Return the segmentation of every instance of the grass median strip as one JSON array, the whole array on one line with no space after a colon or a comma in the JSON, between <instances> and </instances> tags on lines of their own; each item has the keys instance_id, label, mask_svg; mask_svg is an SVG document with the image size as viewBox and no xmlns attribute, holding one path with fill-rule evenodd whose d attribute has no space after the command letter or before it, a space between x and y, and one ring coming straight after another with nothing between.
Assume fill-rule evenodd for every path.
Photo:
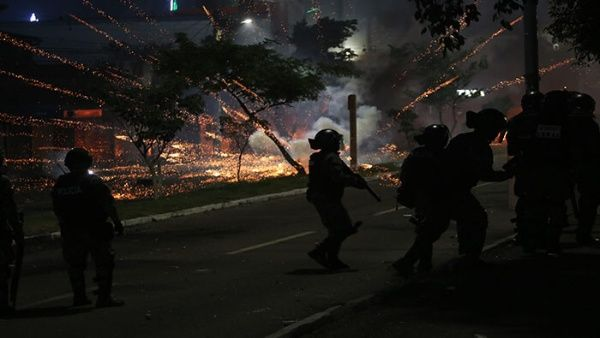
<instances>
[{"instance_id":1,"label":"grass median strip","mask_svg":"<svg viewBox=\"0 0 600 338\"><path fill-rule=\"evenodd\" d=\"M307 177L290 176L263 180L256 182L247 182L215 184L193 192L179 194L155 200L151 199L131 201L117 201L117 207L122 219L128 219L164 213L212 204L231 201L261 195L281 192L306 187ZM51 209L50 195L41 193L40 200L27 202L24 209L26 217L25 231L28 236L59 231L57 221ZM28 208L27 205L35 205L35 208Z\"/></svg>"}]
</instances>

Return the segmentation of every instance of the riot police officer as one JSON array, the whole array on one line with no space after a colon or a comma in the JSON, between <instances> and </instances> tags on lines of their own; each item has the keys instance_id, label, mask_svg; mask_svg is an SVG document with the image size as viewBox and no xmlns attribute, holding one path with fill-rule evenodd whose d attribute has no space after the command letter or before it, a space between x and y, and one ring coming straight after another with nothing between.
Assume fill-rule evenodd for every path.
<instances>
[{"instance_id":1,"label":"riot police officer","mask_svg":"<svg viewBox=\"0 0 600 338\"><path fill-rule=\"evenodd\" d=\"M15 311L9 304L9 281L11 274L10 264L14 261L15 257L14 253L12 249L12 244L18 235L18 232L22 231L22 225L19 218L17 208L13 196L13 192L11 184L5 176L6 167L4 154L0 153L0 315L8 315Z\"/></svg>"},{"instance_id":2,"label":"riot police officer","mask_svg":"<svg viewBox=\"0 0 600 338\"><path fill-rule=\"evenodd\" d=\"M318 132L313 139L309 139L310 147L314 150L321 150L310 155L309 170L309 179L306 199L315 206L323 224L328 231L328 236L314 247L307 255L323 266L331 270L349 268L346 264L341 261L338 256L342 243L348 236L356 232L356 225L353 225L347 211L341 201L345 187L352 186L363 190L367 185L364 179L349 168L341 159L338 153L343 143L343 136L333 129L325 129Z\"/></svg>"},{"instance_id":3,"label":"riot police officer","mask_svg":"<svg viewBox=\"0 0 600 338\"><path fill-rule=\"evenodd\" d=\"M416 237L412 245L404 257L393 263L393 267L403 276L411 275L414 271L414 265L418 262L417 269L420 273L430 271L432 267L432 256L433 244L447 229L448 223L440 222L438 213L440 201L439 194L441 183L439 179L442 171L441 164L442 153L448 142L450 133L447 127L442 124L434 124L426 127L420 135L415 136L415 140L420 146L413 150L402 164L400 175L401 185L398 189L398 202L407 207L415 209L415 214L412 220L416 227Z\"/></svg>"},{"instance_id":4,"label":"riot police officer","mask_svg":"<svg viewBox=\"0 0 600 338\"><path fill-rule=\"evenodd\" d=\"M535 137L544 96L541 92L530 92L523 96L521 100L522 111L508 121L506 138L508 155L513 157L505 166L506 169L515 173L514 190L515 195L518 197L523 195L523 178L520 172L529 169L522 166L523 162L523 157L531 143ZM517 214L515 219L516 225L516 238L518 243L522 243L523 231L518 231L523 224L524 216L520 214L524 208L517 208Z\"/></svg>"},{"instance_id":5,"label":"riot police officer","mask_svg":"<svg viewBox=\"0 0 600 338\"><path fill-rule=\"evenodd\" d=\"M560 237L562 229L567 224L566 201L570 198L572 191L568 139L565 127L566 120L569 109L569 93L565 91L553 91L546 93L536 127L534 136L522 153L518 168L519 185L517 191L519 198L516 207L521 241L525 252L532 253L539 249L544 249L550 254L560 254Z\"/></svg>"},{"instance_id":6,"label":"riot police officer","mask_svg":"<svg viewBox=\"0 0 600 338\"><path fill-rule=\"evenodd\" d=\"M123 234L123 226L116 211L113 198L108 188L98 176L92 175L88 171L92 164L92 158L86 150L79 148L75 148L67 153L64 163L70 172L59 177L52 191L53 206L60 225L64 258L68 266L68 273L73 292L73 306L92 304L86 295L85 278L84 272L87 263L88 255L91 255L96 267L96 276L95 280L98 285L96 307L120 306L124 303L113 299L111 294L114 264L114 253L111 247L111 242L114 233ZM107 222L108 217L113 221L114 225Z\"/></svg>"},{"instance_id":7,"label":"riot police officer","mask_svg":"<svg viewBox=\"0 0 600 338\"><path fill-rule=\"evenodd\" d=\"M598 244L598 240L592 236L592 228L595 222L600 201L600 130L594 118L595 101L590 95L574 92L572 96L570 105L571 109L567 124L570 152L573 165L574 178L579 195L578 206L578 226L576 236L577 242L582 245Z\"/></svg>"},{"instance_id":8,"label":"riot police officer","mask_svg":"<svg viewBox=\"0 0 600 338\"><path fill-rule=\"evenodd\" d=\"M493 152L490 145L506 127L507 123L504 114L495 109L485 109L477 113L471 111L467 112L466 126L475 130L458 135L451 140L443 155L443 176L445 189L442 207L446 218L444 222L454 219L457 223L457 229L459 245L459 253L464 256L462 261L468 266L481 264L480 257L484 246L488 222L487 213L470 190L480 181L497 182L507 180L512 175L505 171L497 171L493 169Z\"/></svg>"}]
</instances>

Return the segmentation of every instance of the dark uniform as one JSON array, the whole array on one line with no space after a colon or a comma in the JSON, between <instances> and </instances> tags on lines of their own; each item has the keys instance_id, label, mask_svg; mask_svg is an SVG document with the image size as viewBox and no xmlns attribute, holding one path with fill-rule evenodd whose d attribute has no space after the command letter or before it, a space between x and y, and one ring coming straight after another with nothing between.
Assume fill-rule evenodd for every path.
<instances>
[{"instance_id":1,"label":"dark uniform","mask_svg":"<svg viewBox=\"0 0 600 338\"><path fill-rule=\"evenodd\" d=\"M347 268L348 266L339 260L338 256L342 243L347 237L356 232L356 227L352 223L348 213L341 201L345 187L351 186L361 188L366 186L364 179L352 171L340 158L338 152L342 136L333 130L325 129L317 134L314 140L310 140L312 149L321 149L321 151L311 155L309 165L309 180L307 192L307 200L315 206L323 224L328 229L328 235L322 242L318 243L315 249L309 252L309 256L325 267L332 269Z\"/></svg>"},{"instance_id":2,"label":"dark uniform","mask_svg":"<svg viewBox=\"0 0 600 338\"><path fill-rule=\"evenodd\" d=\"M394 262L393 266L401 274L406 276L413 273L415 263L418 262L417 271L422 272L431 271L433 244L446 230L448 226L440 222L438 212L441 202L439 195L441 183L440 179L442 170L442 154L449 138L449 129L444 125L435 125L427 126L422 134L414 137L421 146L412 151L402 164L400 175L401 185L398 189L398 202L409 208L414 208L415 215L411 220L416 226L416 237L411 247L402 259Z\"/></svg>"},{"instance_id":3,"label":"dark uniform","mask_svg":"<svg viewBox=\"0 0 600 338\"><path fill-rule=\"evenodd\" d=\"M19 218L17 208L13 196L13 191L10 182L4 175L0 173L0 314L5 314L9 313L13 310L9 305L9 287L8 283L10 278L10 266L13 262L15 258L12 246L13 240L17 237L17 232L22 231L22 225ZM0 166L4 168L4 158L0 158Z\"/></svg>"},{"instance_id":4,"label":"dark uniform","mask_svg":"<svg viewBox=\"0 0 600 338\"><path fill-rule=\"evenodd\" d=\"M86 296L85 279L84 272L86 268L88 256L91 255L96 267L96 275L95 280L98 286L98 295L97 306L121 305L113 302L111 295L112 281L114 265L114 253L111 246L114 231L111 223L107 222L108 217L115 218L111 214L114 209L114 201L109 189L98 176L87 174L87 171L73 172L60 176L52 190L52 196L54 211L59 221L62 239L63 255L68 267L68 273L74 295L74 305L85 305L90 303ZM119 221L116 222L117 231L123 232Z\"/></svg>"},{"instance_id":5,"label":"dark uniform","mask_svg":"<svg viewBox=\"0 0 600 338\"><path fill-rule=\"evenodd\" d=\"M574 93L571 102L572 109L567 124L569 139L570 154L572 159L575 182L579 196L578 204L579 208L577 234L576 238L578 243L583 245L592 244L597 244L597 240L592 235L592 229L596 219L598 207L600 203L600 129L594 119L595 101L588 94Z\"/></svg>"},{"instance_id":6,"label":"dark uniform","mask_svg":"<svg viewBox=\"0 0 600 338\"><path fill-rule=\"evenodd\" d=\"M523 184L524 184L521 172L527 171L527 168L523 168L523 156L535 138L540 115L541 107L544 98L543 94L536 92L532 92L523 96L521 101L522 111L508 121L506 138L507 142L507 152L512 158L505 166L506 169L515 173L514 192L516 196L522 196ZM522 208L518 208L516 218L516 230L518 243L521 243L523 234L518 229L523 226L524 215L521 215Z\"/></svg>"},{"instance_id":7,"label":"dark uniform","mask_svg":"<svg viewBox=\"0 0 600 338\"><path fill-rule=\"evenodd\" d=\"M573 189L571 179L568 148L568 138L564 127L568 106L568 92L554 91L546 94L542 110L539 117L534 137L521 156L517 172L519 183L514 189L519 198L516 208L520 238L525 252L532 252L542 247L552 254L560 252L560 246L559 241L562 228L567 225L566 200L570 198Z\"/></svg>"},{"instance_id":8,"label":"dark uniform","mask_svg":"<svg viewBox=\"0 0 600 338\"><path fill-rule=\"evenodd\" d=\"M474 128L473 132L460 134L451 140L444 154L443 163L444 172L443 176L445 189L442 207L443 227L447 227L451 219L456 220L459 245L459 253L465 257L469 263L478 263L484 245L488 223L487 213L470 190L480 181L499 182L509 179L511 175L505 171L497 171L493 169L493 153L490 144L506 126L506 120L502 113L494 109L485 109L478 113L467 112L467 127Z\"/></svg>"}]
</instances>

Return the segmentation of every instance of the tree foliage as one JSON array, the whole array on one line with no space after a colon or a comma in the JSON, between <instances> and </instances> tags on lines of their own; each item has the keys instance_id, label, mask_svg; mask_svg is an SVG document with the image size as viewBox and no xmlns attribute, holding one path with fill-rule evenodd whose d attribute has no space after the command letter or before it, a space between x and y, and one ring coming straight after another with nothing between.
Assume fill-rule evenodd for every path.
<instances>
[{"instance_id":1,"label":"tree foliage","mask_svg":"<svg viewBox=\"0 0 600 338\"><path fill-rule=\"evenodd\" d=\"M550 1L550 8L549 13L554 20L546 29L554 38L558 42L568 44L574 52L577 59L580 63L600 62L600 42L595 33L600 31L600 2L596 1L564 0L560 1Z\"/></svg>"},{"instance_id":2,"label":"tree foliage","mask_svg":"<svg viewBox=\"0 0 600 338\"><path fill-rule=\"evenodd\" d=\"M202 98L197 94L182 96L184 86L176 81L164 80L147 87L122 89L119 93L111 93L106 99L108 104L118 115L122 122L128 137L138 151L148 169L153 181L153 186L155 190L155 197L160 197L162 190L162 172L163 156L171 142L190 116L199 114L202 110Z\"/></svg>"},{"instance_id":3,"label":"tree foliage","mask_svg":"<svg viewBox=\"0 0 600 338\"><path fill-rule=\"evenodd\" d=\"M260 117L259 113L280 106L288 106L295 102L317 99L319 94L325 87L321 77L323 72L317 67L306 62L293 58L284 57L269 47L268 42L254 45L238 45L228 40L218 41L212 38L208 38L198 45L193 43L184 35L178 35L177 40L177 48L162 51L160 71L164 74L177 75L188 80L190 85L197 87L205 94L219 96L225 94L234 99L240 109L255 126L263 131L276 145L286 160L300 173L304 174L305 170L290 154L272 130L268 121Z\"/></svg>"},{"instance_id":4,"label":"tree foliage","mask_svg":"<svg viewBox=\"0 0 600 338\"><path fill-rule=\"evenodd\" d=\"M588 0L584 1L578 0L549 0L549 14L552 20L547 30L556 41L570 45L578 60L583 63L600 61L600 43L593 33L600 29L600 23L597 19L600 15L600 2ZM463 0L409 0L415 3L416 7L415 17L419 23L424 24L423 33L429 31L432 37L441 38L446 52L459 49L464 45L465 39L460 30L460 21L464 19L467 25L480 19L481 14L473 2L467 3ZM523 9L526 0L495 0L492 20L499 20L504 27L511 28L505 17Z\"/></svg>"},{"instance_id":5,"label":"tree foliage","mask_svg":"<svg viewBox=\"0 0 600 338\"><path fill-rule=\"evenodd\" d=\"M241 172L242 158L249 144L249 138L256 130L253 124L248 121L243 121L237 120L229 116L220 116L220 130L221 134L234 142L238 154L237 171L237 182L241 181Z\"/></svg>"},{"instance_id":6,"label":"tree foliage","mask_svg":"<svg viewBox=\"0 0 600 338\"><path fill-rule=\"evenodd\" d=\"M357 20L337 20L327 17L323 17L318 19L314 25L308 25L306 20L296 23L289 41L297 47L295 56L299 58L305 58L317 63L319 66L336 75L351 75L356 72L351 61L358 55L351 49L344 46L345 41L354 35L357 29Z\"/></svg>"}]
</instances>

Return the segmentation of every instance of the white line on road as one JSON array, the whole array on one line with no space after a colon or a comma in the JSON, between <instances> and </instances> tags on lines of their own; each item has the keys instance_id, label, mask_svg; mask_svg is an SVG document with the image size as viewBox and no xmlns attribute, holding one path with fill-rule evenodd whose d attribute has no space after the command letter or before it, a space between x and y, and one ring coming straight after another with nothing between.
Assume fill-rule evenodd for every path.
<instances>
[{"instance_id":1,"label":"white line on road","mask_svg":"<svg viewBox=\"0 0 600 338\"><path fill-rule=\"evenodd\" d=\"M260 244L237 250L233 251L227 253L227 255L234 255L245 252L250 251L269 246L276 244L303 237L316 233L316 231L308 231L306 232L305 232L294 235L289 236Z\"/></svg>"},{"instance_id":2,"label":"white line on road","mask_svg":"<svg viewBox=\"0 0 600 338\"><path fill-rule=\"evenodd\" d=\"M27 309L37 307L37 306L65 299L71 298L73 297L73 293L69 292L71 293L67 293L52 297L42 300L27 304L22 306L18 306L19 309ZM86 290L87 292L91 292L97 289L96 287L91 287ZM112 287L118 286L118 283L114 283Z\"/></svg>"},{"instance_id":3,"label":"white line on road","mask_svg":"<svg viewBox=\"0 0 600 338\"><path fill-rule=\"evenodd\" d=\"M378 212L373 214L372 216L376 216L374 217L380 216L398 211L400 210L407 209L406 207L397 207L399 208L394 208ZM476 186L473 188L479 188L493 184L501 183L499 182L486 182L488 183L483 183Z\"/></svg>"},{"instance_id":4,"label":"white line on road","mask_svg":"<svg viewBox=\"0 0 600 338\"><path fill-rule=\"evenodd\" d=\"M373 216L379 216L390 213L404 209L406 209L406 207L396 207L398 208L394 208L378 212L373 214Z\"/></svg>"}]
</instances>

